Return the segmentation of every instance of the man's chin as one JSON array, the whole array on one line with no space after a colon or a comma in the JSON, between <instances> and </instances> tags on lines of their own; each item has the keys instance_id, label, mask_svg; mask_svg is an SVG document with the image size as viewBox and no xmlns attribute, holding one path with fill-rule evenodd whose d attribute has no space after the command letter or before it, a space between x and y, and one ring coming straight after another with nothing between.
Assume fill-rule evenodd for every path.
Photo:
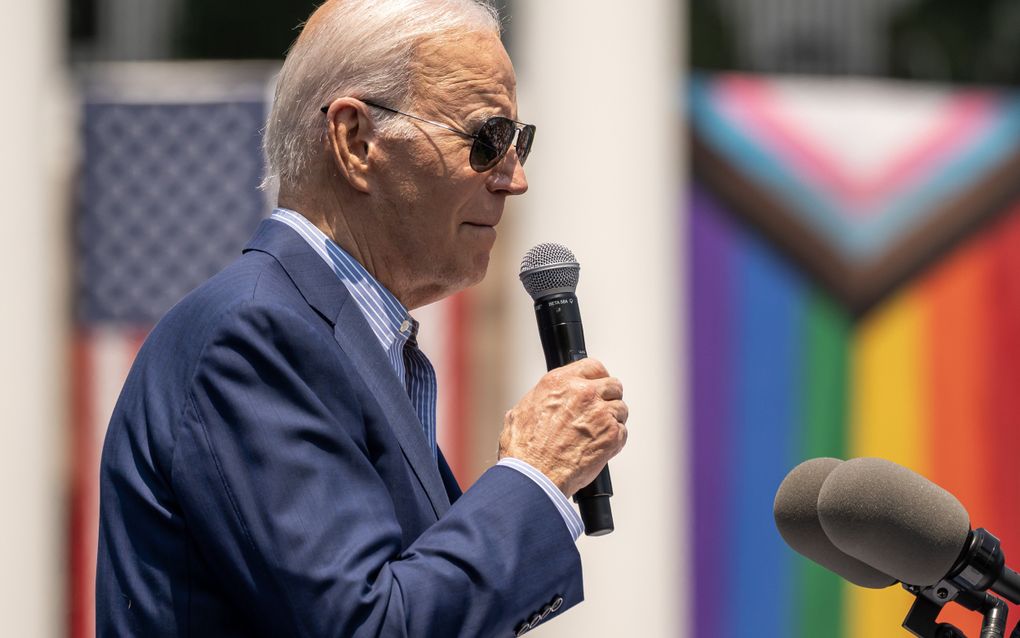
<instances>
[{"instance_id":1,"label":"man's chin","mask_svg":"<svg viewBox=\"0 0 1020 638\"><path fill-rule=\"evenodd\" d=\"M459 289L463 289L471 287L478 284L485 279L490 259L488 251L481 254L476 255L468 270L462 276L459 281Z\"/></svg>"},{"instance_id":2,"label":"man's chin","mask_svg":"<svg viewBox=\"0 0 1020 638\"><path fill-rule=\"evenodd\" d=\"M458 268L439 273L432 279L433 285L426 287L426 298L421 305L432 303L451 296L476 285L484 279L489 262L489 255L487 251L484 253L476 256L470 264L461 264Z\"/></svg>"}]
</instances>

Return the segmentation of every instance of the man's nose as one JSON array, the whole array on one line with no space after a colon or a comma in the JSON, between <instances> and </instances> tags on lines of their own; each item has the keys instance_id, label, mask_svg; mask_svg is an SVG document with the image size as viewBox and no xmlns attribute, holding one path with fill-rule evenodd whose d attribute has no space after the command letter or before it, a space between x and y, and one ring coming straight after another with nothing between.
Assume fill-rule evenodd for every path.
<instances>
[{"instance_id":1,"label":"man's nose","mask_svg":"<svg viewBox=\"0 0 1020 638\"><path fill-rule=\"evenodd\" d=\"M517 195L525 193L528 189L528 183L523 166L518 159L515 148L511 147L500 161L491 171L490 179L486 181L490 191L495 193L499 192L510 195Z\"/></svg>"}]
</instances>

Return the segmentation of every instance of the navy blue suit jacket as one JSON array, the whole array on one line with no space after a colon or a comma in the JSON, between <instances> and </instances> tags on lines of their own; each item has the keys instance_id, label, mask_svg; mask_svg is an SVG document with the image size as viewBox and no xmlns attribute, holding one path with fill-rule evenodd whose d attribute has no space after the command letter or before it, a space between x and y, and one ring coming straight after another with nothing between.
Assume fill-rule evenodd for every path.
<instances>
[{"instance_id":1,"label":"navy blue suit jacket","mask_svg":"<svg viewBox=\"0 0 1020 638\"><path fill-rule=\"evenodd\" d=\"M97 628L100 636L511 636L523 623L557 615L583 598L579 555L557 509L536 484L513 469L493 466L463 495L444 461L435 462L411 403L356 303L324 261L289 226L267 219L237 261L177 304L156 326L139 353L119 399L106 436L101 465L101 515L97 581Z\"/></svg>"}]
</instances>

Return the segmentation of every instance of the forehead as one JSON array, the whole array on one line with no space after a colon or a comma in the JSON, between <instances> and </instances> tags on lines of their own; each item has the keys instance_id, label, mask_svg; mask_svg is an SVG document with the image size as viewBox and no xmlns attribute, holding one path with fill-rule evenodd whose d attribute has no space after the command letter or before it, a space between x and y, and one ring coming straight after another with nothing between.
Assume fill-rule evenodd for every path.
<instances>
[{"instance_id":1,"label":"forehead","mask_svg":"<svg viewBox=\"0 0 1020 638\"><path fill-rule=\"evenodd\" d=\"M430 101L463 113L487 107L508 115L516 115L516 80L513 67L499 39L495 34L477 33L462 33L447 39L428 41L419 45L416 52L418 94Z\"/></svg>"}]
</instances>

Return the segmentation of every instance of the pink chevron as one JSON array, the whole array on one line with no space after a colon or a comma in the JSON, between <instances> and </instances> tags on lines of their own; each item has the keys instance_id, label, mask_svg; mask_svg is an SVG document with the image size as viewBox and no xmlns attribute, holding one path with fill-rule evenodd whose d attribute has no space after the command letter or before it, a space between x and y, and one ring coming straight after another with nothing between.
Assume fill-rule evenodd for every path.
<instances>
[{"instance_id":1,"label":"pink chevron","mask_svg":"<svg viewBox=\"0 0 1020 638\"><path fill-rule=\"evenodd\" d=\"M864 180L850 175L840 168L836 160L811 143L781 111L768 81L742 75L728 75L720 78L715 88L721 109L752 138L757 140L811 181L829 192L847 215L859 219L869 217L881 211L881 205L893 194L907 189L980 137L980 130L989 128L999 102L994 95L984 91L970 91L947 96L944 117L939 118L928 134L921 137L904 151L893 155L875 179Z\"/></svg>"}]
</instances>

